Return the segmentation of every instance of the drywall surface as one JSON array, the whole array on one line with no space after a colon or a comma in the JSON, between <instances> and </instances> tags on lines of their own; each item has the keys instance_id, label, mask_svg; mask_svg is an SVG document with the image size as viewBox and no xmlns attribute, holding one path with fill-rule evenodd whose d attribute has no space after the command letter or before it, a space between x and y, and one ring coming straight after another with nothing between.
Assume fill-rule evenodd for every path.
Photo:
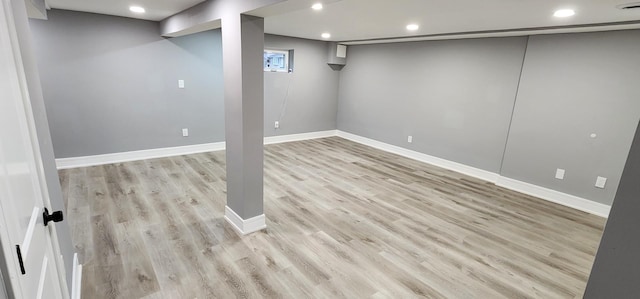
<instances>
[{"instance_id":1,"label":"drywall surface","mask_svg":"<svg viewBox=\"0 0 640 299\"><path fill-rule=\"evenodd\" d=\"M283 135L336 129L338 94L338 88L340 72L332 70L327 64L327 42L272 35L265 35L265 48L277 50L293 50L293 73L287 73L265 72L265 136ZM279 121L280 129L275 129L274 122Z\"/></svg>"},{"instance_id":2,"label":"drywall surface","mask_svg":"<svg viewBox=\"0 0 640 299\"><path fill-rule=\"evenodd\" d=\"M354 46L349 46L347 64L342 71L339 88L338 129L351 133L493 172L499 172L508 131L526 44L527 37L419 42ZM413 137L413 143L407 143L408 135Z\"/></svg>"},{"instance_id":3,"label":"drywall surface","mask_svg":"<svg viewBox=\"0 0 640 299\"><path fill-rule=\"evenodd\" d=\"M56 158L82 156L224 141L224 111L221 42L220 30L210 31L183 37L166 39L159 36L158 23L111 16L58 10L50 10L48 21L32 20L35 44L47 111ZM178 80L185 80L185 89L178 89ZM189 128L189 137L182 137L182 128Z\"/></svg>"},{"instance_id":4,"label":"drywall surface","mask_svg":"<svg viewBox=\"0 0 640 299\"><path fill-rule=\"evenodd\" d=\"M504 176L607 204L612 202L640 112L640 90L634 80L640 76L640 60L635 59L640 40L640 30L611 32L441 41L349 46L347 66L341 71L333 71L326 63L326 42L270 35L265 35L265 49L293 50L293 73L264 73L264 136L271 136L337 129L500 174ZM157 23L95 14L52 10L47 21L31 20L56 158L72 157L224 141L224 108L220 30L169 39L159 37ZM604 189L594 188L596 175L609 178ZM554 179L556 167L566 170L565 180ZM189 128L190 137L182 137L181 128ZM185 79L185 89L179 89L177 82Z\"/></svg>"},{"instance_id":5,"label":"drywall surface","mask_svg":"<svg viewBox=\"0 0 640 299\"><path fill-rule=\"evenodd\" d=\"M60 10L50 10L48 21L31 20L56 158L75 157L223 141L225 136L221 33L216 30L175 38L160 38L157 23L118 17ZM294 50L294 73L264 73L265 123L264 136L271 136L329 130L336 129L339 73L330 69L326 62L326 42L270 35L265 35L265 48ZM182 128L189 128L189 137L182 137ZM178 80L185 80L185 89L178 88ZM276 120L280 122L280 128L276 130L273 125Z\"/></svg>"},{"instance_id":6,"label":"drywall surface","mask_svg":"<svg viewBox=\"0 0 640 299\"><path fill-rule=\"evenodd\" d=\"M533 36L529 40L523 71L501 174L505 176L609 205L613 200L640 116L640 60L637 53L640 48L640 30L629 31ZM599 189L594 186L597 175L608 178L605 188ZM561 180L555 179L556 168L566 169L565 178Z\"/></svg>"},{"instance_id":7,"label":"drywall surface","mask_svg":"<svg viewBox=\"0 0 640 299\"><path fill-rule=\"evenodd\" d=\"M11 287L11 282L9 278L7 263L6 264L7 259L5 258L3 250L0 250L0 299L14 298ZM2 242L0 239L0 246L2 246Z\"/></svg>"},{"instance_id":8,"label":"drywall surface","mask_svg":"<svg viewBox=\"0 0 640 299\"><path fill-rule=\"evenodd\" d=\"M242 220L250 219L263 214L264 142L263 134L264 116L264 73L262 69L264 41L264 18L230 13L222 18L222 31L224 70L224 83L226 138L226 159L227 205L236 215L230 215L225 212L228 221L238 226L230 216L239 216ZM246 229L240 225L241 230ZM258 227L265 225L261 223Z\"/></svg>"},{"instance_id":9,"label":"drywall surface","mask_svg":"<svg viewBox=\"0 0 640 299\"><path fill-rule=\"evenodd\" d=\"M610 205L613 200L640 113L640 86L635 83L640 76L640 60L636 59L640 41L640 30L536 36L528 38L511 38L421 42L355 46L349 47L349 60L341 75L338 114L338 129L449 160L497 173L507 177ZM598 175L608 179L604 190L594 186ZM562 181L554 178L557 167L566 170L565 177ZM409 135L413 136L413 143L406 142Z\"/></svg>"},{"instance_id":10,"label":"drywall surface","mask_svg":"<svg viewBox=\"0 0 640 299\"><path fill-rule=\"evenodd\" d=\"M640 210L640 203L638 199L640 192L640 140L640 126L636 131L634 139L611 210L587 285L584 298L588 299L597 298L636 298L640 292L640 254L640 240L637 236L637 230L640 225L640 218L638 214Z\"/></svg>"}]
</instances>

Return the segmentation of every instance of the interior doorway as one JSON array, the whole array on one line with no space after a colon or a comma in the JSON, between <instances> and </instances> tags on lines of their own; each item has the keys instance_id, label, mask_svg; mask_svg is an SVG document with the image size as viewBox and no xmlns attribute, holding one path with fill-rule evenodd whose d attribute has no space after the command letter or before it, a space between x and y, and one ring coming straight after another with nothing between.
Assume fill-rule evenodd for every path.
<instances>
[{"instance_id":1,"label":"interior doorway","mask_svg":"<svg viewBox=\"0 0 640 299\"><path fill-rule=\"evenodd\" d=\"M8 273L8 269L6 266L6 260L4 256L4 254L2 250L0 250L0 299L11 298L14 296L9 297L9 294L10 290L7 290L6 285L10 285L10 281L7 281L8 277L9 276L5 273ZM2 248L2 240L0 240L0 248Z\"/></svg>"}]
</instances>

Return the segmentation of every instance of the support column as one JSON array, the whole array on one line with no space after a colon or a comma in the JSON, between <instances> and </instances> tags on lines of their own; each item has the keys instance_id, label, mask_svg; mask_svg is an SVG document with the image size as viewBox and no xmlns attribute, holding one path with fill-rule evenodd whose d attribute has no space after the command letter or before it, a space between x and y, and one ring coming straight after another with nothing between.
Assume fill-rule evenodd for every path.
<instances>
[{"instance_id":1,"label":"support column","mask_svg":"<svg viewBox=\"0 0 640 299\"><path fill-rule=\"evenodd\" d=\"M222 16L222 34L225 112L226 165L227 171L227 204L225 210L225 218L241 234L246 234L266 228L265 218L263 210L263 150L264 86L263 75L264 19L236 13L230 13Z\"/></svg>"},{"instance_id":2,"label":"support column","mask_svg":"<svg viewBox=\"0 0 640 299\"><path fill-rule=\"evenodd\" d=\"M640 238L637 231L640 225L640 123L637 128L610 213L606 225L585 292L584 298L638 298L640 294Z\"/></svg>"}]
</instances>

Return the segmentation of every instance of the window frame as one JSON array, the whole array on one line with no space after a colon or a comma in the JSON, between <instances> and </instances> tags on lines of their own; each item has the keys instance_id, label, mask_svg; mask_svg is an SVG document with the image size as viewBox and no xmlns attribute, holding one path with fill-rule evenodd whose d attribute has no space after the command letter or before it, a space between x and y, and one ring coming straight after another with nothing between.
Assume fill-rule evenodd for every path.
<instances>
[{"instance_id":1,"label":"window frame","mask_svg":"<svg viewBox=\"0 0 640 299\"><path fill-rule=\"evenodd\" d=\"M264 67L264 72L270 72L289 73L290 71L290 51L286 50L264 49L263 54L263 58L266 53L280 54L284 55L285 68L284 69L276 68L268 68ZM263 64L264 66L264 62L263 60Z\"/></svg>"}]
</instances>

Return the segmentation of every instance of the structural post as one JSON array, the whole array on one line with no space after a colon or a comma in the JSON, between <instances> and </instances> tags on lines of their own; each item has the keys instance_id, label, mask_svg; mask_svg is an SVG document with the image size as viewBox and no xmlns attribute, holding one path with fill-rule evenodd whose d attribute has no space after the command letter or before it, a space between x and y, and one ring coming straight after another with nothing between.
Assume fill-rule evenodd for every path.
<instances>
[{"instance_id":1,"label":"structural post","mask_svg":"<svg viewBox=\"0 0 640 299\"><path fill-rule=\"evenodd\" d=\"M222 16L222 33L225 109L225 126L227 173L227 205L225 209L225 219L232 224L237 231L243 235L266 228L265 218L263 210L263 147L264 89L262 60L264 44L264 18L232 13Z\"/></svg>"},{"instance_id":2,"label":"structural post","mask_svg":"<svg viewBox=\"0 0 640 299\"><path fill-rule=\"evenodd\" d=\"M635 135L620 182L606 225L585 292L584 298L638 298L640 294L640 238L637 232L640 226L640 124L636 131Z\"/></svg>"}]
</instances>

